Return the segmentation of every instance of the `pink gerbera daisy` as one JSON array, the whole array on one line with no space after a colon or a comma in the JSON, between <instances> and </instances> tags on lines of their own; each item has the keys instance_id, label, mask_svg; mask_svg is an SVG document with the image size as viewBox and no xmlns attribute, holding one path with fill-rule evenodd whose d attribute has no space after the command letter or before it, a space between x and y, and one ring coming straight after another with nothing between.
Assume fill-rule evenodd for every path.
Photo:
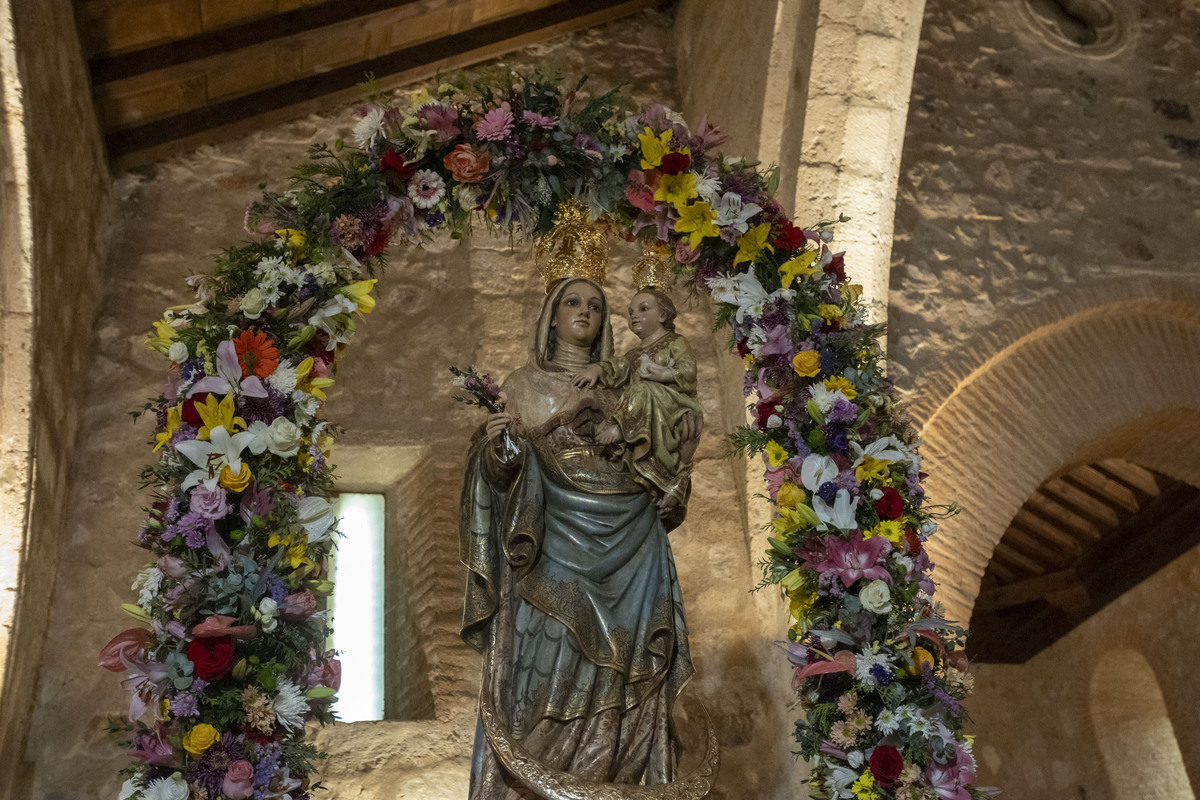
<instances>
[{"instance_id":1,"label":"pink gerbera daisy","mask_svg":"<svg viewBox=\"0 0 1200 800\"><path fill-rule=\"evenodd\" d=\"M475 132L479 139L495 141L503 140L511 133L514 120L509 104L505 102L500 107L488 111L475 125Z\"/></svg>"}]
</instances>

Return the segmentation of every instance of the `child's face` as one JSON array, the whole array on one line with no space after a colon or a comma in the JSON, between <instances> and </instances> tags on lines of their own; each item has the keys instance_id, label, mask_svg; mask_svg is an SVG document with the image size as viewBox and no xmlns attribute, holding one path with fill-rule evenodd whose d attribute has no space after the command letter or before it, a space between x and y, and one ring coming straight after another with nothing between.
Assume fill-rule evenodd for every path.
<instances>
[{"instance_id":1,"label":"child's face","mask_svg":"<svg viewBox=\"0 0 1200 800\"><path fill-rule=\"evenodd\" d=\"M639 293L632 298L628 311L629 327L633 333L643 340L653 335L662 328L663 315L656 299L653 295L646 293Z\"/></svg>"}]
</instances>

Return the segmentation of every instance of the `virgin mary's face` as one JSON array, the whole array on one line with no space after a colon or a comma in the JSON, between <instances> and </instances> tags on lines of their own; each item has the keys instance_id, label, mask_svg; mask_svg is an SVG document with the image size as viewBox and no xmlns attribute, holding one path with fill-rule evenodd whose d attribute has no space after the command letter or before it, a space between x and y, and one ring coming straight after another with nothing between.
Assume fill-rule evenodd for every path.
<instances>
[{"instance_id":1,"label":"virgin mary's face","mask_svg":"<svg viewBox=\"0 0 1200 800\"><path fill-rule=\"evenodd\" d=\"M597 287L586 281L577 281L568 285L560 299L554 318L554 327L560 340L581 347L587 347L592 345L600 331L604 302L603 295Z\"/></svg>"}]
</instances>

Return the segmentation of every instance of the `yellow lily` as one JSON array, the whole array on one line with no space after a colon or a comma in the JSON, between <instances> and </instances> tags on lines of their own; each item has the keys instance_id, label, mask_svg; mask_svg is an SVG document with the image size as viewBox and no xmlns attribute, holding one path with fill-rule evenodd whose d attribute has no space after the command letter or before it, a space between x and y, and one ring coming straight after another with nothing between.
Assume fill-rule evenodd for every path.
<instances>
[{"instance_id":1,"label":"yellow lily","mask_svg":"<svg viewBox=\"0 0 1200 800\"><path fill-rule=\"evenodd\" d=\"M672 136L672 130L668 129L657 137L648 125L638 137L642 148L641 166L642 170L655 168L661 165L662 159L670 150L670 144Z\"/></svg>"},{"instance_id":2,"label":"yellow lily","mask_svg":"<svg viewBox=\"0 0 1200 800\"><path fill-rule=\"evenodd\" d=\"M780 485L777 494L777 504L784 508L795 508L800 504L805 502L806 498L805 492L796 484L790 481L787 481Z\"/></svg>"},{"instance_id":3,"label":"yellow lily","mask_svg":"<svg viewBox=\"0 0 1200 800\"><path fill-rule=\"evenodd\" d=\"M331 378L308 378L314 363L313 357L308 357L297 366L297 388L324 402L327 398L324 389L333 385L335 380Z\"/></svg>"},{"instance_id":4,"label":"yellow lily","mask_svg":"<svg viewBox=\"0 0 1200 800\"><path fill-rule=\"evenodd\" d=\"M735 259L735 265L747 261L752 262L764 251L773 252L773 247L767 243L770 233L770 223L762 223L750 229L739 237L738 242L739 249Z\"/></svg>"},{"instance_id":5,"label":"yellow lily","mask_svg":"<svg viewBox=\"0 0 1200 800\"><path fill-rule=\"evenodd\" d=\"M691 233L688 240L690 249L697 250L704 238L719 236L720 230L715 223L716 213L706 201L697 201L679 210L680 218L675 222L674 231L681 233Z\"/></svg>"},{"instance_id":6,"label":"yellow lily","mask_svg":"<svg viewBox=\"0 0 1200 800\"><path fill-rule=\"evenodd\" d=\"M195 407L204 424L199 431L196 438L201 441L209 441L211 429L222 426L231 433L247 429L247 424L243 418L235 416L236 410L233 394L229 393L219 402L213 394L209 394L204 403L196 403Z\"/></svg>"},{"instance_id":7,"label":"yellow lily","mask_svg":"<svg viewBox=\"0 0 1200 800\"><path fill-rule=\"evenodd\" d=\"M146 337L145 343L148 349L158 351L165 354L169 351L171 345L178 335L177 331L173 328L167 320L164 319L153 323L154 333Z\"/></svg>"},{"instance_id":8,"label":"yellow lily","mask_svg":"<svg viewBox=\"0 0 1200 800\"><path fill-rule=\"evenodd\" d=\"M776 533L782 536L787 534L816 528L821 520L810 507L802 503L792 508L781 508L778 515L772 520L771 524Z\"/></svg>"},{"instance_id":9,"label":"yellow lily","mask_svg":"<svg viewBox=\"0 0 1200 800\"><path fill-rule=\"evenodd\" d=\"M817 257L817 251L809 251L796 256L783 264L779 268L783 288L789 288L797 277L816 274L817 270L811 266Z\"/></svg>"},{"instance_id":10,"label":"yellow lily","mask_svg":"<svg viewBox=\"0 0 1200 800\"><path fill-rule=\"evenodd\" d=\"M370 294L378 279L370 279L349 284L341 289L340 293L354 301L357 306L357 312L361 315L370 314L376 304L376 299Z\"/></svg>"},{"instance_id":11,"label":"yellow lily","mask_svg":"<svg viewBox=\"0 0 1200 800\"><path fill-rule=\"evenodd\" d=\"M178 405L169 408L167 414L167 424L165 430L155 435L156 446L154 448L154 452L158 452L164 445L168 444L173 435L180 427L182 420L181 416L182 406Z\"/></svg>"},{"instance_id":12,"label":"yellow lily","mask_svg":"<svg viewBox=\"0 0 1200 800\"><path fill-rule=\"evenodd\" d=\"M675 175L663 175L654 194L654 200L672 204L677 210L682 211L690 199L698 196L698 191L696 187L696 174L689 172L685 172Z\"/></svg>"},{"instance_id":13,"label":"yellow lily","mask_svg":"<svg viewBox=\"0 0 1200 800\"><path fill-rule=\"evenodd\" d=\"M884 459L878 459L871 456L864 456L862 463L855 468L855 474L858 481L865 482L869 480L882 480L888 475L888 468L892 461Z\"/></svg>"}]
</instances>

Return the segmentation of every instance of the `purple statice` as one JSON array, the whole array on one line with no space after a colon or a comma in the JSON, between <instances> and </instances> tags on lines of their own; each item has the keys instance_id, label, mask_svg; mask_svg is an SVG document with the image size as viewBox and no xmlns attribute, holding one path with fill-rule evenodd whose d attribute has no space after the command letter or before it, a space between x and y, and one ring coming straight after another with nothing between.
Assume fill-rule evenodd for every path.
<instances>
[{"instance_id":1,"label":"purple statice","mask_svg":"<svg viewBox=\"0 0 1200 800\"><path fill-rule=\"evenodd\" d=\"M819 365L823 374L831 374L835 372L837 361L836 353L826 350L821 352L819 359Z\"/></svg>"},{"instance_id":2,"label":"purple statice","mask_svg":"<svg viewBox=\"0 0 1200 800\"><path fill-rule=\"evenodd\" d=\"M312 474L317 475L323 474L326 469L326 462L324 452L315 444L308 447L308 453L312 460L309 470Z\"/></svg>"},{"instance_id":3,"label":"purple statice","mask_svg":"<svg viewBox=\"0 0 1200 800\"><path fill-rule=\"evenodd\" d=\"M178 694L171 701L171 713L177 717L184 717L197 716L199 712L198 707L198 700L197 695L189 691Z\"/></svg>"},{"instance_id":4,"label":"purple statice","mask_svg":"<svg viewBox=\"0 0 1200 800\"><path fill-rule=\"evenodd\" d=\"M315 276L310 273L306 273L302 283L296 292L295 297L295 302L300 303L318 295L320 291L320 286Z\"/></svg>"},{"instance_id":5,"label":"purple statice","mask_svg":"<svg viewBox=\"0 0 1200 800\"><path fill-rule=\"evenodd\" d=\"M922 669L926 687L933 696L935 700L947 706L953 714L958 714L960 709L958 701L945 691L938 682L932 671L931 665L927 662L922 662Z\"/></svg>"},{"instance_id":6,"label":"purple statice","mask_svg":"<svg viewBox=\"0 0 1200 800\"><path fill-rule=\"evenodd\" d=\"M840 488L834 481L827 481L820 486L817 491L817 495L828 504L833 503Z\"/></svg>"},{"instance_id":7,"label":"purple statice","mask_svg":"<svg viewBox=\"0 0 1200 800\"><path fill-rule=\"evenodd\" d=\"M281 604L287 595L287 590L281 579L277 576L271 576L267 582L267 592L277 604Z\"/></svg>"},{"instance_id":8,"label":"purple statice","mask_svg":"<svg viewBox=\"0 0 1200 800\"><path fill-rule=\"evenodd\" d=\"M230 766L234 761L245 760L245 748L240 738L225 732L218 742L207 749L197 762L194 772L195 780L209 792L209 797L220 797L223 782Z\"/></svg>"},{"instance_id":9,"label":"purple statice","mask_svg":"<svg viewBox=\"0 0 1200 800\"><path fill-rule=\"evenodd\" d=\"M254 786L254 800L264 800L268 794L270 782L279 770L282 748L277 742L259 746L255 765Z\"/></svg>"},{"instance_id":10,"label":"purple statice","mask_svg":"<svg viewBox=\"0 0 1200 800\"><path fill-rule=\"evenodd\" d=\"M748 370L743 375L743 397L749 397L754 390L756 383L756 379L755 375L752 371Z\"/></svg>"},{"instance_id":11,"label":"purple statice","mask_svg":"<svg viewBox=\"0 0 1200 800\"><path fill-rule=\"evenodd\" d=\"M837 477L833 482L840 489L846 489L853 495L857 495L861 492L861 487L859 482L855 476L853 469L845 469L840 471Z\"/></svg>"},{"instance_id":12,"label":"purple statice","mask_svg":"<svg viewBox=\"0 0 1200 800\"><path fill-rule=\"evenodd\" d=\"M243 394L239 398L239 410L248 425L256 421L260 421L268 425L284 413L286 405L286 396L270 385L265 383L267 396L262 398L251 397Z\"/></svg>"},{"instance_id":13,"label":"purple statice","mask_svg":"<svg viewBox=\"0 0 1200 800\"><path fill-rule=\"evenodd\" d=\"M777 387L787 386L795 376L793 364L786 356L773 355L760 359L762 373L770 383ZM802 413L807 414L806 410Z\"/></svg>"},{"instance_id":14,"label":"purple statice","mask_svg":"<svg viewBox=\"0 0 1200 800\"><path fill-rule=\"evenodd\" d=\"M832 453L839 453L846 454L849 449L849 440L843 425L827 425L824 429L825 440L827 449Z\"/></svg>"},{"instance_id":15,"label":"purple statice","mask_svg":"<svg viewBox=\"0 0 1200 800\"><path fill-rule=\"evenodd\" d=\"M892 682L893 678L892 672L885 666L881 664L876 664L870 668L869 673L880 687L886 686Z\"/></svg>"},{"instance_id":16,"label":"purple statice","mask_svg":"<svg viewBox=\"0 0 1200 800\"><path fill-rule=\"evenodd\" d=\"M189 511L176 521L168 524L162 535L163 541L171 541L178 536L182 536L186 544L194 550L204 546L208 528L209 520L197 512Z\"/></svg>"},{"instance_id":17,"label":"purple statice","mask_svg":"<svg viewBox=\"0 0 1200 800\"><path fill-rule=\"evenodd\" d=\"M694 284L700 292L710 295L712 291L708 281L720 275L720 266L716 260L711 258L701 258L695 262L694 271Z\"/></svg>"},{"instance_id":18,"label":"purple statice","mask_svg":"<svg viewBox=\"0 0 1200 800\"><path fill-rule=\"evenodd\" d=\"M849 423L857 419L859 409L855 404L839 396L833 404L826 416L826 420L831 423Z\"/></svg>"}]
</instances>

